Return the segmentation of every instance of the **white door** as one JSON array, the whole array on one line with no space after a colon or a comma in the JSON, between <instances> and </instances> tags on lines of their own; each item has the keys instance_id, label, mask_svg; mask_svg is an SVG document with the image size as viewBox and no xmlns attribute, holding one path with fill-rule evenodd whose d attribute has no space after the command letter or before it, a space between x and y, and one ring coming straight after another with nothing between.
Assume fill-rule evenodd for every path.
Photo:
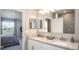
<instances>
[{"instance_id":1,"label":"white door","mask_svg":"<svg viewBox=\"0 0 79 59\"><path fill-rule=\"evenodd\" d=\"M58 18L60 19L54 19L52 25L52 29L53 33L63 33L63 18Z\"/></svg>"}]
</instances>

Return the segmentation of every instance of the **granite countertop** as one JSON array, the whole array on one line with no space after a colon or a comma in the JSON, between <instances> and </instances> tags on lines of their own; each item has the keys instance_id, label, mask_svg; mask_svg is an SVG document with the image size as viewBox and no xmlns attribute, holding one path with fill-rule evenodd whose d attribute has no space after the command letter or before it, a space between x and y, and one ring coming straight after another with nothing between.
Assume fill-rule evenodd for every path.
<instances>
[{"instance_id":1,"label":"granite countertop","mask_svg":"<svg viewBox=\"0 0 79 59\"><path fill-rule=\"evenodd\" d=\"M51 45L54 45L59 47L64 48L71 50L78 50L79 48L78 47L79 43L73 43L66 41L64 41L57 39L50 40L45 37L38 37L28 36L28 40L29 39L37 41Z\"/></svg>"}]
</instances>

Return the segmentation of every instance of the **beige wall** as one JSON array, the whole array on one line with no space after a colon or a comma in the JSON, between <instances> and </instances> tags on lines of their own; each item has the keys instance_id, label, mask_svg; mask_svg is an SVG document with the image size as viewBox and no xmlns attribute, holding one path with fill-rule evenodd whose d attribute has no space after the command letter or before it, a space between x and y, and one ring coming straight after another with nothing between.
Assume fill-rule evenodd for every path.
<instances>
[{"instance_id":1,"label":"beige wall","mask_svg":"<svg viewBox=\"0 0 79 59\"><path fill-rule=\"evenodd\" d=\"M29 18L36 18L37 20L38 14L38 10L32 9L34 10L30 9L26 9L25 11L24 9L23 16L23 24L22 22L23 26L23 46L22 46L24 50L25 48L23 47L25 47L24 43L25 45L26 35L31 35L36 36L37 32L36 30L38 29L30 29L29 26Z\"/></svg>"}]
</instances>

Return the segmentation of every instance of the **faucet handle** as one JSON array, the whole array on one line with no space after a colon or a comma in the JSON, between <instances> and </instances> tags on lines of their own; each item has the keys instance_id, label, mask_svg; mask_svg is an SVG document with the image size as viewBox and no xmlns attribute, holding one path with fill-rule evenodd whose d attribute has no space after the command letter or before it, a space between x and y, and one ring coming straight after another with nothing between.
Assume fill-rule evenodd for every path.
<instances>
[{"instance_id":1,"label":"faucet handle","mask_svg":"<svg viewBox=\"0 0 79 59\"><path fill-rule=\"evenodd\" d=\"M60 40L63 40L63 36L62 37L61 35Z\"/></svg>"}]
</instances>

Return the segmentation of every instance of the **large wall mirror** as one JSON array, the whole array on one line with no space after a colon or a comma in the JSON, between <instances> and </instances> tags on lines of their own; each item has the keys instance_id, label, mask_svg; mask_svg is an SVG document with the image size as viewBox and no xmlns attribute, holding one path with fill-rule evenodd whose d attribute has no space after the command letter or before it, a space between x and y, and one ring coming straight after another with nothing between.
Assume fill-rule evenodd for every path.
<instances>
[{"instance_id":1,"label":"large wall mirror","mask_svg":"<svg viewBox=\"0 0 79 59\"><path fill-rule=\"evenodd\" d=\"M43 19L45 21L42 23L46 23L41 27L45 27L44 31L45 29L45 32L56 33L63 33L74 34L75 32L75 15L73 14L75 14L73 9L62 9L64 10L57 11L52 13L53 15L52 19L47 18ZM56 16L56 14L57 14L57 15Z\"/></svg>"}]
</instances>

